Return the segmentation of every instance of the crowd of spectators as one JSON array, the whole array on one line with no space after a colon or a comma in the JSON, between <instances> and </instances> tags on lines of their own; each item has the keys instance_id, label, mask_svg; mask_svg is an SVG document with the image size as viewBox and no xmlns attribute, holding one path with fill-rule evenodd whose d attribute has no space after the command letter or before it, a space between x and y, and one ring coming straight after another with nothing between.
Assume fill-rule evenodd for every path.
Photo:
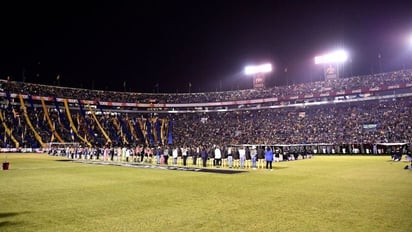
<instances>
[{"instance_id":1,"label":"crowd of spectators","mask_svg":"<svg viewBox=\"0 0 412 232\"><path fill-rule=\"evenodd\" d=\"M320 81L281 86L275 86L263 89L248 89L232 91L211 92L189 93L146 93L106 91L43 85L37 84L2 80L3 89L10 92L31 95L66 98L78 98L79 95L84 100L92 100L112 102L147 103L171 103L175 104L184 103L199 103L229 101L246 100L276 97L294 96L319 93L336 92L344 90L355 90L365 88L371 88L412 82L412 70L401 70L396 72L381 73L372 75L358 76Z\"/></svg>"},{"instance_id":2,"label":"crowd of spectators","mask_svg":"<svg viewBox=\"0 0 412 232\"><path fill-rule=\"evenodd\" d=\"M345 148L349 149L359 145L371 147L379 143L399 142L412 143L412 96L397 97L380 99L301 107L290 107L271 109L241 110L222 112L165 114L160 112L156 117L173 122L173 146L237 146L243 144L329 144L338 152ZM172 94L153 94L96 91L81 89L69 89L60 87L7 81L1 82L3 91L33 95L72 98L79 96L86 100L123 101L127 102L144 101L150 98L156 98L169 103L186 103L191 95L194 102L203 102L250 99L286 94L295 95L318 92L335 91L404 83L412 83L412 75L410 71L399 71L362 77L356 77L279 87L275 87L263 90L245 90L233 92ZM29 120L44 142L56 141L54 130L67 142L82 142L78 135L82 136L92 144L102 146L110 139L111 145L120 146L141 144L155 146L159 145L160 138L153 143L148 138L142 139L134 130L139 128L139 120L153 120L154 114L133 112L129 113L102 114L96 115L97 121L89 114L84 114L80 111L72 110L71 118L78 134L71 128L64 108L59 111L50 103L46 112L40 107L26 103ZM1 111L5 125L12 130L12 135L23 147L40 147L39 142L26 119L23 112L18 104L13 104L4 97ZM8 133L3 133L0 146L15 146ZM2 132L7 130L1 123L0 129ZM46 113L50 118L52 123L47 122ZM170 142L162 140L163 145ZM144 135L146 129L141 128Z\"/></svg>"},{"instance_id":3,"label":"crowd of spectators","mask_svg":"<svg viewBox=\"0 0 412 232\"><path fill-rule=\"evenodd\" d=\"M389 142L403 142L410 143L412 139L412 97L384 100L376 100L346 103L323 106L315 106L303 108L289 108L254 110L202 113L186 113L170 115L160 115L156 116L174 121L173 132L173 144L181 145L203 145L210 146L214 145L267 144L312 144L325 143L343 146L350 144L373 144ZM143 117L147 118L151 116L136 114L101 115L97 117L101 126L115 144L136 144L147 143L137 137L128 126L121 126L120 122L137 124L135 123ZM3 109L6 125L11 128L14 136L22 146L33 147L39 146L34 135L18 107L11 110ZM78 112L73 112L72 119L79 134L87 138L91 143L103 145L107 142L97 124L90 115L81 116ZM42 108L35 108L28 111L29 119L44 142L50 142L53 137L52 129L48 125ZM67 119L58 115L55 110L48 110L55 129L64 141L80 140L73 138L73 132L67 125ZM1 142L14 146L10 138L3 138Z\"/></svg>"},{"instance_id":4,"label":"crowd of spectators","mask_svg":"<svg viewBox=\"0 0 412 232\"><path fill-rule=\"evenodd\" d=\"M322 143L345 144L371 144L393 142L411 142L412 136L412 120L410 116L412 112L412 97L386 100L379 100L350 103L343 103L332 105L301 108L287 108L247 111L225 112L198 114L187 114L179 115L176 121L175 131L178 143L198 144L207 141L213 144L223 143L228 144L311 144Z\"/></svg>"}]
</instances>

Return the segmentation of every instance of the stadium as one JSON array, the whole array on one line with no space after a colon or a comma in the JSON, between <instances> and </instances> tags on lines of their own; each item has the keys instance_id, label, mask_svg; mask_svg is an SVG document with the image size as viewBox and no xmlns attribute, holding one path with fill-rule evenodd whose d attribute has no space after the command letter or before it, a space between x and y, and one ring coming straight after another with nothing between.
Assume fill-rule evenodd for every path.
<instances>
[{"instance_id":1,"label":"stadium","mask_svg":"<svg viewBox=\"0 0 412 232\"><path fill-rule=\"evenodd\" d=\"M392 147L385 144L402 144L392 150L401 148L403 153L407 152L411 139L412 130L409 125L410 106L411 70L401 70L393 72L364 76L352 77L313 83L269 88L263 90L251 89L236 91L197 93L181 93L177 95L141 93L129 93L67 88L1 80L3 104L2 115L2 131L5 132L1 141L3 148L33 149L44 148L53 143L76 143L85 147L131 147L142 146L152 148L165 145L172 145L180 148L185 147L195 150L200 146L205 146L209 149L213 146L227 147L240 145L282 147L282 152L299 152L333 154L390 154ZM73 96L89 96L85 99L74 99Z\"/></svg>"},{"instance_id":2,"label":"stadium","mask_svg":"<svg viewBox=\"0 0 412 232\"><path fill-rule=\"evenodd\" d=\"M410 23L410 10L404 4L348 3L341 4L262 2L179 3L175 2L117 3L102 1L98 3L69 4L31 3L4 8L0 22L14 22L2 25L5 42L1 44L0 69L0 184L0 231L326 231L411 231L412 119L412 41L404 42Z\"/></svg>"},{"instance_id":3,"label":"stadium","mask_svg":"<svg viewBox=\"0 0 412 232\"><path fill-rule=\"evenodd\" d=\"M359 76L287 86L281 86L263 89L248 89L237 91L168 94L132 93L78 89L1 80L2 112L2 128L4 132L1 144L4 149L46 149L55 144L73 143L85 148L122 147L140 147L152 149L159 146L170 145L180 148L185 147L195 151L201 145L210 150L213 146L219 146L225 150L230 147L264 147L281 148L282 153L363 154L390 154L396 150L401 150L405 155L409 150L412 132L410 126L411 70L402 70L392 72L365 76ZM86 99L73 98L76 96L87 96Z\"/></svg>"},{"instance_id":4,"label":"stadium","mask_svg":"<svg viewBox=\"0 0 412 232\"><path fill-rule=\"evenodd\" d=\"M274 152L273 173L281 172L285 179L292 178L305 179L303 173L287 174L283 169L304 169L307 175L313 175L308 168L315 164L308 162L325 156L324 165L330 165L337 169L353 161L356 171L346 173L369 175L374 172L384 175L387 170L377 171L374 166L362 168L376 162L387 165L389 160L394 162L399 176L404 163L405 157L410 157L410 146L412 131L410 126L412 75L410 69L391 72L321 81L313 83L237 91L167 94L112 92L44 85L6 80L1 80L1 129L4 133L1 142L2 158L9 152L26 153L36 152L40 155L9 155L10 171L24 172L30 170L39 173L48 172L48 166L59 160L78 161L67 165L58 164L53 170L63 184L66 180L67 170L80 172L78 177L69 177L70 187L61 187L72 193L61 198L97 198L94 203L107 194L79 188L77 178L93 178L88 175L98 175L104 179L110 178L90 167L91 173L84 173L83 167L92 164L108 167L106 171L115 177L121 171L124 178L134 181L133 175L155 185L161 180L149 176L161 173L167 183L157 190L176 196L158 201L171 205L167 211L174 211L173 204L179 204L179 195L187 194L186 184L218 186L207 181L200 183L195 180L176 180L191 172L176 173L169 170L184 170L196 173L237 173L234 178L219 188L224 188L243 183L237 178L251 178L251 185L267 185L265 178L260 177L268 167L265 151L267 147ZM100 225L107 230L131 230L135 228L144 228L157 231L168 225L175 229L189 230L178 212L170 217L163 215L166 224L153 217L142 216L150 224L129 222L131 226L116 223L112 217ZM243 203L233 202L236 207L253 207L250 213L259 215L261 206L266 214L272 211L262 203L254 202L249 205L249 194L264 194L248 189L239 192L246 195ZM246 230L264 230L262 226L277 230L300 229L291 223L282 226L256 222ZM400 203L394 204L406 215L410 209L407 202L401 204L403 191L408 191L409 178L398 183ZM203 231L217 230L226 223L215 225L216 215L208 215L212 221L191 218L197 223L213 223L209 225L196 225ZM124 191L131 191L123 200L134 201L134 197L156 198L157 193L151 191L135 193L128 186ZM215 207L217 203L220 210L227 210L228 205L217 199L199 207ZM24 225L6 223L2 223L5 229L29 231ZM52 224L51 230L75 230L75 223L65 226ZM328 230L336 223L316 223L320 232ZM236 192L222 190L214 194L233 195L228 199L236 198ZM31 222L34 230L45 230L45 224ZM3 200L8 191L24 191L17 186L9 189L9 183L3 194ZM194 208L202 199L201 192L197 195L192 203ZM95 225L80 223L82 229L93 229ZM147 169L117 170L123 167L144 167ZM208 191L199 187L189 187L192 195L198 190ZM91 214L90 205L77 212ZM175 186L185 190L164 190L168 185ZM239 226L230 224L227 230L238 230ZM377 231L391 229L390 225L385 224ZM52 198L56 197L52 190L39 188L51 194ZM356 155L355 161L348 159L346 155ZM288 199L288 193L273 192L287 195L277 197ZM304 218L311 217L302 211L291 212L302 213ZM344 225L339 230L349 230L349 225ZM70 220L79 221L77 217L69 216ZM297 199L294 195L293 201L300 202L305 199ZM332 170L324 174L337 175ZM352 231L364 231L363 226ZM293 215L284 215L282 221ZM49 185L50 179L41 180ZM103 196L92 196L88 194L103 194ZM124 211L135 214L130 208ZM118 204L109 199L108 204ZM252 170L261 174L250 174ZM13 178L3 174L2 178ZM90 188L88 181L84 187ZM150 223L160 223L159 227ZM406 217L404 224L409 225ZM23 181L23 185L32 185Z\"/></svg>"}]
</instances>

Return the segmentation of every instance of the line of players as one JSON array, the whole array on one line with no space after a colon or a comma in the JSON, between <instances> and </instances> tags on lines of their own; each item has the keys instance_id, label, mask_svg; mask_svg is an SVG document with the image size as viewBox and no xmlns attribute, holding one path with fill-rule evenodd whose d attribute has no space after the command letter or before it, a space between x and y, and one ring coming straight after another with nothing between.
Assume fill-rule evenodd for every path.
<instances>
[{"instance_id":1,"label":"line of players","mask_svg":"<svg viewBox=\"0 0 412 232\"><path fill-rule=\"evenodd\" d=\"M110 161L127 162L152 163L160 165L178 165L178 163L184 166L188 166L188 158L191 159L191 165L205 167L209 166L208 163L213 162L211 166L218 167L226 166L230 168L236 167L245 168L249 166L256 169L258 161L268 161L268 156L267 151L270 151L273 156L270 160L275 162L284 161L290 161L300 159L311 158L313 154L307 153L305 149L303 152L283 152L281 148L260 147L252 146L242 146L230 147L217 145L207 146L200 145L196 147L184 146L180 147L171 145L152 147L144 146L140 146L118 147L111 147L107 146L101 147L65 147L52 147L48 152L49 155L65 156L70 159L84 159Z\"/></svg>"}]
</instances>

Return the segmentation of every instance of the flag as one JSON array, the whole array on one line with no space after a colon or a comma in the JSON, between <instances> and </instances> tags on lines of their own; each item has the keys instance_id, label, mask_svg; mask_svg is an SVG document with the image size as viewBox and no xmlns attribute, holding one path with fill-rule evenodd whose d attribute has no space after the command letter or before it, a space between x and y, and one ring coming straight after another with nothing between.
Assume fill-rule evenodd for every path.
<instances>
[{"instance_id":1,"label":"flag","mask_svg":"<svg viewBox=\"0 0 412 232\"><path fill-rule=\"evenodd\" d=\"M141 130L140 126L139 122L138 124L135 120L133 120L134 128L136 132L137 133L139 138L142 143L144 143L144 136Z\"/></svg>"},{"instance_id":2,"label":"flag","mask_svg":"<svg viewBox=\"0 0 412 232\"><path fill-rule=\"evenodd\" d=\"M56 76L56 85L59 86L60 86L60 74Z\"/></svg>"},{"instance_id":3,"label":"flag","mask_svg":"<svg viewBox=\"0 0 412 232\"><path fill-rule=\"evenodd\" d=\"M173 144L173 120L171 120L169 121L168 134L168 144L171 145Z\"/></svg>"},{"instance_id":4,"label":"flag","mask_svg":"<svg viewBox=\"0 0 412 232\"><path fill-rule=\"evenodd\" d=\"M162 144L161 137L161 123L160 119L156 118L155 125L155 129L156 133L155 140L156 140L158 144Z\"/></svg>"},{"instance_id":5,"label":"flag","mask_svg":"<svg viewBox=\"0 0 412 232\"><path fill-rule=\"evenodd\" d=\"M165 132L166 122L165 124L166 119L162 119L161 122L161 130L160 132L161 144L164 144L165 138Z\"/></svg>"},{"instance_id":6,"label":"flag","mask_svg":"<svg viewBox=\"0 0 412 232\"><path fill-rule=\"evenodd\" d=\"M152 132L152 127L151 123L150 118L147 118L146 121L146 127L148 140L152 146L153 144L154 146L154 140Z\"/></svg>"}]
</instances>

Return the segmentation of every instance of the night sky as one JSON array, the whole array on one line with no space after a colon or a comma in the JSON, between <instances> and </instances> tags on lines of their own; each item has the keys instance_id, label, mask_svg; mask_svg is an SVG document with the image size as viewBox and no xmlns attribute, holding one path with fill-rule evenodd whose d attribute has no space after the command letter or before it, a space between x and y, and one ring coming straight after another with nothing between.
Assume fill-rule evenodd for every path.
<instances>
[{"instance_id":1,"label":"night sky","mask_svg":"<svg viewBox=\"0 0 412 232\"><path fill-rule=\"evenodd\" d=\"M330 1L311 3L307 1L221 1L165 1L132 1L128 3L100 1L77 3L70 1L56 1L52 3L26 3L18 1L10 5L0 4L0 26L1 34L0 57L0 79L6 79L8 75L13 80L45 84L59 84L63 86L123 91L152 92L188 92L190 82L192 91L234 90L238 88L252 88L252 81L241 73L245 65L272 61L275 69L268 77L268 85L279 85L318 80L322 77L321 66L314 66L313 57L337 48L344 48L350 52L350 60L345 64L343 76L360 75L412 67L412 44L407 44L407 37L412 35L412 1L362 1L358 3ZM55 82L58 74L60 83Z\"/></svg>"}]
</instances>

